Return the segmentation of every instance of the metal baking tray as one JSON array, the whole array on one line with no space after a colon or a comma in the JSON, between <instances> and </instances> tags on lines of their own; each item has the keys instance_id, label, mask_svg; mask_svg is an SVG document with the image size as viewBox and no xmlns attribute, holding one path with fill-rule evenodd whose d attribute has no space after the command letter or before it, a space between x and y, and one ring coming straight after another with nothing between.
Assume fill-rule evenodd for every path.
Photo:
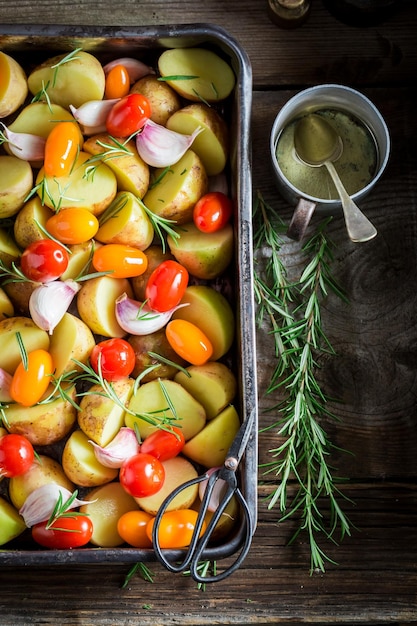
<instances>
[{"instance_id":1,"label":"metal baking tray","mask_svg":"<svg viewBox=\"0 0 417 626\"><path fill-rule=\"evenodd\" d=\"M235 309L237 332L231 356L231 365L238 379L238 396L235 404L243 421L252 413L257 411L256 350L253 292L251 202L252 195L251 178L250 123L252 90L252 76L250 62L245 52L227 32L216 26L204 24L130 28L97 26L29 25L0 25L0 50L14 56L27 71L43 60L53 55L69 52L79 47L94 54L103 62L123 56L133 56L152 65L163 50L169 48L197 46L210 48L228 61L237 76L233 93L224 104L224 112L230 128L230 161L228 165L230 192L237 209L235 222L235 258L231 270L229 296ZM111 563L153 562L157 557L152 549L137 549L128 547L106 548L87 547L69 550L48 550L34 547L33 542L24 535L0 548L0 565L7 566ZM239 471L239 484L253 514L253 525L255 529L257 516L257 419L255 419L252 434ZM223 544L208 547L203 556L210 560L218 560L235 554L243 543L244 531L238 524L235 532ZM181 551L168 551L172 559L181 555Z\"/></svg>"}]
</instances>

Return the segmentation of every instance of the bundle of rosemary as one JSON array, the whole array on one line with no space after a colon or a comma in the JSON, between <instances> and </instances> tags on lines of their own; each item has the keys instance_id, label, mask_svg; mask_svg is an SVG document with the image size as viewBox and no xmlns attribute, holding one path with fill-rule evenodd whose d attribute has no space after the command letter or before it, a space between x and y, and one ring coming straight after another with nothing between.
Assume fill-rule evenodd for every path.
<instances>
[{"instance_id":1,"label":"bundle of rosemary","mask_svg":"<svg viewBox=\"0 0 417 626\"><path fill-rule=\"evenodd\" d=\"M273 430L282 443L269 451L271 461L260 465L265 475L274 476L272 492L269 496L269 509L278 506L281 514L280 522L297 515L300 523L291 541L295 540L301 531L307 531L310 548L310 572L325 571L325 562L333 562L319 543L319 537L336 542L336 532L340 530L340 539L350 534L350 523L339 503L347 497L339 490L333 468L328 460L334 447L322 425L323 418L338 419L327 407L328 400L317 379L318 359L323 354L334 354L334 350L324 332L321 313L321 303L330 290L345 301L345 295L332 276L330 264L332 260L332 243L326 233L327 219L320 224L314 234L301 248L307 262L298 280L290 281L282 259L281 251L287 227L271 206L258 193L254 208L254 253L255 271L254 280L258 328L266 326L273 339L275 364L266 393L277 394L280 400L267 410L277 415L276 421L262 430ZM323 511L324 501L329 505L330 514L327 520Z\"/></svg>"}]
</instances>

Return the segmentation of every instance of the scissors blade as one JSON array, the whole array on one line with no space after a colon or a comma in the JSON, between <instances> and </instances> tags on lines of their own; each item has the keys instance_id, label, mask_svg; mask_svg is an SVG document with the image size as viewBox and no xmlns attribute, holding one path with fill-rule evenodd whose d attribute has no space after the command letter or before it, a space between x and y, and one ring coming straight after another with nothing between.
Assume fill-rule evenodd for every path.
<instances>
[{"instance_id":1,"label":"scissors blade","mask_svg":"<svg viewBox=\"0 0 417 626\"><path fill-rule=\"evenodd\" d=\"M241 425L235 438L232 443L226 456L226 460L231 458L236 459L238 465L239 464L251 436L255 419L256 413L255 409L252 410L248 417Z\"/></svg>"}]
</instances>

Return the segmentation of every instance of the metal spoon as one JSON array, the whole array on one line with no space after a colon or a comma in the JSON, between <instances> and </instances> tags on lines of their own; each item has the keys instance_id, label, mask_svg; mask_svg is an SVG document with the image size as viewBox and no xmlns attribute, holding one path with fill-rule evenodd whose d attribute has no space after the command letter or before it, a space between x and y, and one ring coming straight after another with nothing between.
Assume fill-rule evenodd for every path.
<instances>
[{"instance_id":1,"label":"metal spoon","mask_svg":"<svg viewBox=\"0 0 417 626\"><path fill-rule=\"evenodd\" d=\"M296 153L300 160L311 167L320 167L324 165L327 169L332 179L340 198L342 204L346 226L350 239L355 242L364 242L376 237L377 230L350 197L345 189L333 164L341 155L343 150L343 143L341 138L333 127L322 117L316 114L309 114L300 119L295 128L294 135L294 144Z\"/></svg>"}]
</instances>

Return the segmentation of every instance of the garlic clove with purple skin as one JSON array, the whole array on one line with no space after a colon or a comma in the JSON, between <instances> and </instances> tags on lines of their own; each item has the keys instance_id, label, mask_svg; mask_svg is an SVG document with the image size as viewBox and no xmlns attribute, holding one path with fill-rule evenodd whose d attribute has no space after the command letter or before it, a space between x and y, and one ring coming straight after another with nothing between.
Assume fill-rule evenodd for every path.
<instances>
[{"instance_id":1,"label":"garlic clove with purple skin","mask_svg":"<svg viewBox=\"0 0 417 626\"><path fill-rule=\"evenodd\" d=\"M155 332L163 328L170 320L174 312L178 309L188 305L188 303L181 304L165 312L158 312L151 309L144 303L131 299L124 293L116 300L115 307L115 313L117 321L123 330L128 333L134 335L147 335Z\"/></svg>"},{"instance_id":2,"label":"garlic clove with purple skin","mask_svg":"<svg viewBox=\"0 0 417 626\"><path fill-rule=\"evenodd\" d=\"M128 57L123 57L121 58L115 59L103 66L104 72L106 76L114 67L120 65L124 66L128 73L131 84L132 83L147 75L151 74L155 74L155 71L149 66L138 60L134 58Z\"/></svg>"},{"instance_id":3,"label":"garlic clove with purple skin","mask_svg":"<svg viewBox=\"0 0 417 626\"><path fill-rule=\"evenodd\" d=\"M106 120L110 111L119 99L110 99L108 100L94 100L83 103L80 107L77 108L72 105L69 106L71 113L78 123L82 126L84 134L91 135L106 131Z\"/></svg>"},{"instance_id":4,"label":"garlic clove with purple skin","mask_svg":"<svg viewBox=\"0 0 417 626\"><path fill-rule=\"evenodd\" d=\"M224 480L219 478L215 483L209 501L207 509L208 511L213 512L218 508L221 500L224 494L225 489L227 488L227 484ZM203 481L199 485L199 497L202 502L205 492L207 487L208 479ZM215 467L210 469L205 473L209 476L215 471L220 469L219 467Z\"/></svg>"},{"instance_id":5,"label":"garlic clove with purple skin","mask_svg":"<svg viewBox=\"0 0 417 626\"><path fill-rule=\"evenodd\" d=\"M69 490L55 483L48 483L38 488L31 492L18 512L23 518L25 523L28 528L32 527L38 523L47 521L53 513L60 495L63 503L67 502L73 494ZM74 498L67 510L73 509L88 503L85 501Z\"/></svg>"},{"instance_id":6,"label":"garlic clove with purple skin","mask_svg":"<svg viewBox=\"0 0 417 626\"><path fill-rule=\"evenodd\" d=\"M69 279L65 281L57 280L42 284L35 288L30 297L29 302L29 311L33 321L40 328L51 334L64 315L67 311L75 295L80 289L80 285L73 280Z\"/></svg>"},{"instance_id":7,"label":"garlic clove with purple skin","mask_svg":"<svg viewBox=\"0 0 417 626\"><path fill-rule=\"evenodd\" d=\"M15 156L22 160L33 162L40 162L44 160L45 145L46 141L43 137L27 133L17 133L10 130L0 121L1 131L7 141L9 151Z\"/></svg>"},{"instance_id":8,"label":"garlic clove with purple skin","mask_svg":"<svg viewBox=\"0 0 417 626\"><path fill-rule=\"evenodd\" d=\"M170 130L163 126L154 122L150 118L142 128L141 132L136 135L136 145L139 156L151 167L167 167L176 163L185 153L191 146L198 134L205 130L200 126L190 135L186 135Z\"/></svg>"},{"instance_id":9,"label":"garlic clove with purple skin","mask_svg":"<svg viewBox=\"0 0 417 626\"><path fill-rule=\"evenodd\" d=\"M140 446L135 432L133 429L126 427L122 427L116 436L107 446L103 447L100 446L93 441L90 441L94 448L94 453L97 459L103 466L111 468L120 468L124 461L140 452Z\"/></svg>"}]
</instances>

